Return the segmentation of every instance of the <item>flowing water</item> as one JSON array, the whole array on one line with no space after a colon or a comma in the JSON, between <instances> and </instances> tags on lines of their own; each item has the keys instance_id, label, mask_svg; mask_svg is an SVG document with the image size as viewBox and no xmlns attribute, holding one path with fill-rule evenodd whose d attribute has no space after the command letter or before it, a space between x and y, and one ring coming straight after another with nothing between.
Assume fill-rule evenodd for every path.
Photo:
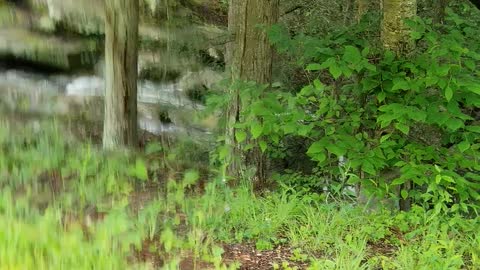
<instances>
[{"instance_id":1,"label":"flowing water","mask_svg":"<svg viewBox=\"0 0 480 270\"><path fill-rule=\"evenodd\" d=\"M60 115L66 116L81 115L96 121L102 121L103 113L104 78L95 75L47 74L29 70L5 68L0 68L0 105L4 109L18 113L24 113L53 116ZM139 81L138 86L138 121L140 129L159 135L166 133L183 133L194 137L208 136L208 131L184 120L203 109L203 105L189 99L186 95L184 90L180 88L178 83L160 83L149 81Z\"/></svg>"}]
</instances>

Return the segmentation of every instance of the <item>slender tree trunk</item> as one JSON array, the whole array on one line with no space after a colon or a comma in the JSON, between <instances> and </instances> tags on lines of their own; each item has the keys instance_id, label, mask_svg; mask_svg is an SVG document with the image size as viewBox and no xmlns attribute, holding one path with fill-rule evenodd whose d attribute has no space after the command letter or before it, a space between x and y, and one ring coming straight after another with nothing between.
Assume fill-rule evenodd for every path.
<instances>
[{"instance_id":1,"label":"slender tree trunk","mask_svg":"<svg viewBox=\"0 0 480 270\"><path fill-rule=\"evenodd\" d=\"M405 23L405 19L413 18L417 13L417 0L383 0L383 7L382 38L384 48L392 51L398 54L407 54L414 49L414 43L410 37L410 30Z\"/></svg>"},{"instance_id":2,"label":"slender tree trunk","mask_svg":"<svg viewBox=\"0 0 480 270\"><path fill-rule=\"evenodd\" d=\"M449 0L432 0L433 2L433 6L434 12L433 17L433 21L438 24L443 24L445 19L446 13L446 9L449 3Z\"/></svg>"},{"instance_id":3,"label":"slender tree trunk","mask_svg":"<svg viewBox=\"0 0 480 270\"><path fill-rule=\"evenodd\" d=\"M412 18L417 14L417 0L383 0L383 12L382 33L382 37L384 48L392 51L399 55L407 55L414 50L415 44L410 35L410 30L405 23L405 20ZM402 199L402 197L399 202L399 206L400 210L409 211L411 206L411 198ZM412 189L412 184L409 180L399 188L408 190ZM398 194L400 197L400 190L398 190Z\"/></svg>"},{"instance_id":4,"label":"slender tree trunk","mask_svg":"<svg viewBox=\"0 0 480 270\"><path fill-rule=\"evenodd\" d=\"M136 146L137 142L137 80L138 38L139 4L138 0L106 0L105 29L105 56L106 68L105 72L106 78L105 111L103 142L104 149L113 149L125 146Z\"/></svg>"},{"instance_id":5,"label":"slender tree trunk","mask_svg":"<svg viewBox=\"0 0 480 270\"><path fill-rule=\"evenodd\" d=\"M266 32L260 26L270 26L277 22L279 13L279 0L230 0L229 13L229 30L233 35L233 41L227 45L227 63L233 80L255 81L261 84L270 83L272 78L272 71L273 49L269 42ZM240 115L241 109L249 104L241 104L238 89L231 89L232 98L227 113L226 143L231 149L229 164L227 169L229 176L238 177L240 172L248 166L254 166L256 169L255 180L262 182L266 180L267 166L266 159L258 147L254 147L246 156L242 156L240 145L236 142L234 124L241 120Z\"/></svg>"}]
</instances>

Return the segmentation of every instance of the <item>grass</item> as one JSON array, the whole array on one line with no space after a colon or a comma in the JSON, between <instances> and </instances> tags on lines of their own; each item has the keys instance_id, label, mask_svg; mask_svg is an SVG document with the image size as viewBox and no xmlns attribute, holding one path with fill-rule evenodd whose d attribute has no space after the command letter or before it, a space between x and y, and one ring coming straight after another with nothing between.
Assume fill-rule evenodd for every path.
<instances>
[{"instance_id":1,"label":"grass","mask_svg":"<svg viewBox=\"0 0 480 270\"><path fill-rule=\"evenodd\" d=\"M260 196L254 192L248 182L235 188L228 187L219 179L212 176L203 189L197 185L201 176L194 169L169 173L162 157L170 155L161 152L161 147L149 147L148 153L104 153L93 144L79 142L65 132L60 124L50 121L37 124L14 125L6 121L0 121L0 232L0 269L236 269L252 263L251 257L260 254L265 257L270 267L259 269L480 269L480 220L476 218L434 216L429 212L415 206L410 213L368 212L350 202L327 203L316 195L283 186ZM254 247L254 253L248 254L246 250L234 256L226 251L233 245ZM278 257L266 255L285 246L285 252Z\"/></svg>"}]
</instances>

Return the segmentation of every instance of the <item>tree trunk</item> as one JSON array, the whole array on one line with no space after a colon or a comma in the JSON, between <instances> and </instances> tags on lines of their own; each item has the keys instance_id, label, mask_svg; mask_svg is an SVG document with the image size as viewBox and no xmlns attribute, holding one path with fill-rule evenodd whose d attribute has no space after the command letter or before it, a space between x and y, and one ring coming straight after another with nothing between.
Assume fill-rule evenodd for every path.
<instances>
[{"instance_id":1,"label":"tree trunk","mask_svg":"<svg viewBox=\"0 0 480 270\"><path fill-rule=\"evenodd\" d=\"M443 24L445 19L446 13L446 9L448 5L449 1L450 0L433 0L433 8L434 12L433 17L433 21L438 24Z\"/></svg>"},{"instance_id":2,"label":"tree trunk","mask_svg":"<svg viewBox=\"0 0 480 270\"><path fill-rule=\"evenodd\" d=\"M417 13L417 0L383 0L383 7L382 38L383 44L385 49L390 50L398 54L409 54L414 48L414 43L410 37L410 30L405 23L405 19L413 18Z\"/></svg>"},{"instance_id":3,"label":"tree trunk","mask_svg":"<svg viewBox=\"0 0 480 270\"><path fill-rule=\"evenodd\" d=\"M103 145L105 149L113 149L125 146L136 146L137 142L137 73L138 51L138 36L139 4L138 0L106 0L105 5L105 62L106 66L105 73L106 77L105 110Z\"/></svg>"},{"instance_id":4,"label":"tree trunk","mask_svg":"<svg viewBox=\"0 0 480 270\"><path fill-rule=\"evenodd\" d=\"M267 34L259 25L268 27L277 22L279 11L279 0L230 0L229 11L229 30L233 35L233 41L227 45L227 62L228 68L231 72L232 80L256 81L261 84L270 83L272 78L272 71L273 49L269 42ZM227 172L229 175L237 178L240 172L248 166L254 166L256 170L255 176L255 180L263 183L266 179L267 166L266 158L257 146L244 157L241 153L241 148L239 144L235 139L235 132L234 125L240 120L240 113L243 107L248 106L248 104L241 104L238 89L230 89L232 97L227 113L226 143L231 149Z\"/></svg>"},{"instance_id":5,"label":"tree trunk","mask_svg":"<svg viewBox=\"0 0 480 270\"><path fill-rule=\"evenodd\" d=\"M355 0L356 13L355 16L357 23L359 23L365 14L368 12L369 8L369 0Z\"/></svg>"},{"instance_id":6,"label":"tree trunk","mask_svg":"<svg viewBox=\"0 0 480 270\"><path fill-rule=\"evenodd\" d=\"M410 36L410 30L405 23L405 19L413 18L417 12L417 4L416 0L383 0L382 5L383 17L381 35L384 48L393 52L400 56L409 54L413 50L415 45ZM394 201L389 198L380 199L369 195L361 183L360 184L357 191L357 197L358 203L363 205L367 208L374 209L390 208L395 205L402 210L409 211L411 204L410 198L405 199L401 198ZM394 172L381 175L388 183L399 176ZM401 197L401 188L409 190L411 187L411 183L407 182L402 187L395 191L398 197ZM363 174L361 173L361 179L363 180Z\"/></svg>"}]
</instances>

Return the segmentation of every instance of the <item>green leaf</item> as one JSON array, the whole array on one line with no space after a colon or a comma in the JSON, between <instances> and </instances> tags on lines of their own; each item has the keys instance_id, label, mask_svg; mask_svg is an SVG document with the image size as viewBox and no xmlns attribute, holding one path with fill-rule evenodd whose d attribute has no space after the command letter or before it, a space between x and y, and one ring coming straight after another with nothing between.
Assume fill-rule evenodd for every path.
<instances>
[{"instance_id":1,"label":"green leaf","mask_svg":"<svg viewBox=\"0 0 480 270\"><path fill-rule=\"evenodd\" d=\"M404 189L402 189L401 192L401 196L403 199L407 199L408 197L408 191Z\"/></svg>"},{"instance_id":2,"label":"green leaf","mask_svg":"<svg viewBox=\"0 0 480 270\"><path fill-rule=\"evenodd\" d=\"M381 92L377 95L377 99L379 102L383 102L384 101L386 97L386 93L382 91L383 92Z\"/></svg>"},{"instance_id":3,"label":"green leaf","mask_svg":"<svg viewBox=\"0 0 480 270\"><path fill-rule=\"evenodd\" d=\"M466 129L469 131L477 133L480 133L480 126L468 126Z\"/></svg>"},{"instance_id":4,"label":"green leaf","mask_svg":"<svg viewBox=\"0 0 480 270\"><path fill-rule=\"evenodd\" d=\"M325 152L319 152L321 153L317 153L313 155L311 155L312 159L318 162L322 162L326 160L327 156L326 156Z\"/></svg>"},{"instance_id":5,"label":"green leaf","mask_svg":"<svg viewBox=\"0 0 480 270\"><path fill-rule=\"evenodd\" d=\"M338 157L345 155L347 151L343 148L339 146L336 144L333 143L326 146L326 147L329 152L334 154Z\"/></svg>"},{"instance_id":6,"label":"green leaf","mask_svg":"<svg viewBox=\"0 0 480 270\"><path fill-rule=\"evenodd\" d=\"M346 47L345 45L345 51L343 57L344 60L349 63L354 64L358 63L362 60L362 56L358 48L351 46L347 45Z\"/></svg>"},{"instance_id":7,"label":"green leaf","mask_svg":"<svg viewBox=\"0 0 480 270\"><path fill-rule=\"evenodd\" d=\"M337 79L341 76L342 72L340 68L336 63L335 65L331 65L329 68L329 70L330 74L335 78L333 79Z\"/></svg>"},{"instance_id":8,"label":"green leaf","mask_svg":"<svg viewBox=\"0 0 480 270\"><path fill-rule=\"evenodd\" d=\"M389 134L382 136L380 140L380 143L382 143L389 139L392 135L393 134Z\"/></svg>"},{"instance_id":9,"label":"green leaf","mask_svg":"<svg viewBox=\"0 0 480 270\"><path fill-rule=\"evenodd\" d=\"M251 127L252 138L256 139L261 136L263 131L263 127L260 123L256 122L254 122Z\"/></svg>"},{"instance_id":10,"label":"green leaf","mask_svg":"<svg viewBox=\"0 0 480 270\"><path fill-rule=\"evenodd\" d=\"M262 152L265 152L267 148L267 143L264 141L260 141L259 144L260 148Z\"/></svg>"},{"instance_id":11,"label":"green leaf","mask_svg":"<svg viewBox=\"0 0 480 270\"><path fill-rule=\"evenodd\" d=\"M393 180L390 185L393 186L397 186L405 183L405 180L401 178L397 178Z\"/></svg>"},{"instance_id":12,"label":"green leaf","mask_svg":"<svg viewBox=\"0 0 480 270\"><path fill-rule=\"evenodd\" d=\"M409 129L410 130L409 126L402 123L396 123L395 126L395 128L399 130L406 135L410 134L409 133Z\"/></svg>"},{"instance_id":13,"label":"green leaf","mask_svg":"<svg viewBox=\"0 0 480 270\"><path fill-rule=\"evenodd\" d=\"M364 48L361 53L363 57L367 57L369 55L370 51L370 46L369 48L368 46Z\"/></svg>"},{"instance_id":14,"label":"green leaf","mask_svg":"<svg viewBox=\"0 0 480 270\"><path fill-rule=\"evenodd\" d=\"M364 91L369 91L379 86L380 82L377 80L375 80L370 78L366 78L361 81L362 85L363 92Z\"/></svg>"},{"instance_id":15,"label":"green leaf","mask_svg":"<svg viewBox=\"0 0 480 270\"><path fill-rule=\"evenodd\" d=\"M190 170L186 172L184 176L183 182L186 186L190 186L196 183L199 178L199 174L198 171L194 170Z\"/></svg>"},{"instance_id":16,"label":"green leaf","mask_svg":"<svg viewBox=\"0 0 480 270\"><path fill-rule=\"evenodd\" d=\"M472 71L474 71L476 69L476 65L474 61L469 59L470 60L466 60L464 63L466 67Z\"/></svg>"},{"instance_id":17,"label":"green leaf","mask_svg":"<svg viewBox=\"0 0 480 270\"><path fill-rule=\"evenodd\" d=\"M307 65L306 70L309 71L317 71L322 69L322 66L320 64L316 63L312 63L312 64Z\"/></svg>"},{"instance_id":18,"label":"green leaf","mask_svg":"<svg viewBox=\"0 0 480 270\"><path fill-rule=\"evenodd\" d=\"M410 88L409 84L405 79L401 78L395 78L393 82L393 84L392 91L401 90L409 90Z\"/></svg>"},{"instance_id":19,"label":"green leaf","mask_svg":"<svg viewBox=\"0 0 480 270\"><path fill-rule=\"evenodd\" d=\"M463 127L464 127L464 122L458 119L452 118L451 118L447 120L445 124L448 128L454 131L455 131Z\"/></svg>"},{"instance_id":20,"label":"green leaf","mask_svg":"<svg viewBox=\"0 0 480 270\"><path fill-rule=\"evenodd\" d=\"M143 181L146 181L148 178L148 173L147 168L145 162L141 159L137 159L136 162L134 174L135 177Z\"/></svg>"},{"instance_id":21,"label":"green leaf","mask_svg":"<svg viewBox=\"0 0 480 270\"><path fill-rule=\"evenodd\" d=\"M321 153L325 151L325 143L322 141L316 141L318 142L314 142L309 148L307 152L307 154L311 155Z\"/></svg>"},{"instance_id":22,"label":"green leaf","mask_svg":"<svg viewBox=\"0 0 480 270\"><path fill-rule=\"evenodd\" d=\"M415 31L412 31L410 34L411 38L415 40L421 39L421 38L423 35L423 33Z\"/></svg>"},{"instance_id":23,"label":"green leaf","mask_svg":"<svg viewBox=\"0 0 480 270\"><path fill-rule=\"evenodd\" d=\"M242 143L244 140L245 142L245 140L247 136L246 132L245 132L242 130L236 130L235 135L235 137L238 143Z\"/></svg>"},{"instance_id":24,"label":"green leaf","mask_svg":"<svg viewBox=\"0 0 480 270\"><path fill-rule=\"evenodd\" d=\"M452 99L453 95L453 89L451 87L447 87L445 90L445 99L446 97L447 101L450 101Z\"/></svg>"},{"instance_id":25,"label":"green leaf","mask_svg":"<svg viewBox=\"0 0 480 270\"><path fill-rule=\"evenodd\" d=\"M462 153L469 149L471 145L470 144L468 141L462 141L462 142L457 145L457 146Z\"/></svg>"},{"instance_id":26,"label":"green leaf","mask_svg":"<svg viewBox=\"0 0 480 270\"><path fill-rule=\"evenodd\" d=\"M438 69L436 71L438 76L443 77L447 76L449 72L450 68L450 66L448 65L443 65L436 68Z\"/></svg>"},{"instance_id":27,"label":"green leaf","mask_svg":"<svg viewBox=\"0 0 480 270\"><path fill-rule=\"evenodd\" d=\"M370 174L371 175L375 175L377 173L372 163L366 160L362 163L362 170L365 172Z\"/></svg>"},{"instance_id":28,"label":"green leaf","mask_svg":"<svg viewBox=\"0 0 480 270\"><path fill-rule=\"evenodd\" d=\"M315 87L315 89L319 91L323 91L325 89L325 85L318 79L315 79L313 83Z\"/></svg>"},{"instance_id":29,"label":"green leaf","mask_svg":"<svg viewBox=\"0 0 480 270\"><path fill-rule=\"evenodd\" d=\"M480 95L480 84L472 84L467 87L468 91L469 91L478 95Z\"/></svg>"},{"instance_id":30,"label":"green leaf","mask_svg":"<svg viewBox=\"0 0 480 270\"><path fill-rule=\"evenodd\" d=\"M160 152L164 149L163 148L162 144L161 144L157 142L152 142L154 143L148 143L146 147L145 152L148 156L149 155Z\"/></svg>"}]
</instances>

